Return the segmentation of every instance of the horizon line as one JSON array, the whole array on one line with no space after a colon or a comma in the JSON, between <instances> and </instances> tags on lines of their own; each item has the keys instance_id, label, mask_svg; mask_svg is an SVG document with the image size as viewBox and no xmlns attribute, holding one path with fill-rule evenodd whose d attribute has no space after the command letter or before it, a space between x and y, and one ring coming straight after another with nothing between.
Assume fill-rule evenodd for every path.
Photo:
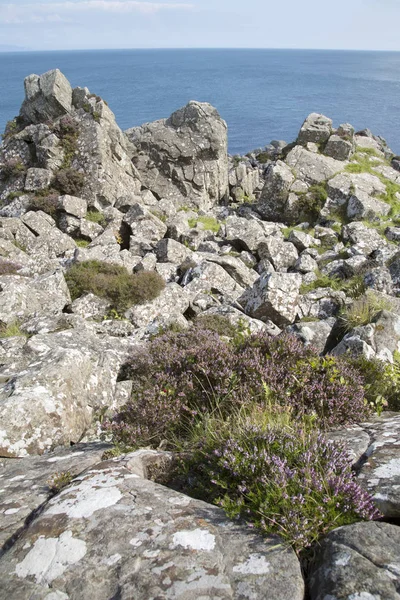
<instances>
[{"instance_id":1,"label":"horizon line","mask_svg":"<svg viewBox=\"0 0 400 600\"><path fill-rule=\"evenodd\" d=\"M400 50L378 49L354 48L320 48L286 47L222 47L211 47L190 46L186 47L154 47L98 48L79 48L61 49L57 48L53 49L18 49L17 47L9 50L0 50L1 54L12 54L58 52L80 52L129 51L129 50L136 51L165 51L206 50L236 50L245 51L264 50L287 51L305 51L328 52L370 52L393 53L399 53Z\"/></svg>"}]
</instances>

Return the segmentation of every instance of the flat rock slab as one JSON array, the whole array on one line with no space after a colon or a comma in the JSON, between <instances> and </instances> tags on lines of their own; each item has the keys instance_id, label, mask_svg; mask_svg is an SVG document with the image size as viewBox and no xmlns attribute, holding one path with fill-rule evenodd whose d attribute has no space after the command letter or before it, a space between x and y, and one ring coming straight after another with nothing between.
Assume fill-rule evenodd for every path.
<instances>
[{"instance_id":1,"label":"flat rock slab","mask_svg":"<svg viewBox=\"0 0 400 600\"><path fill-rule=\"evenodd\" d=\"M329 434L331 439L343 442L349 453L358 473L358 480L361 486L371 494L377 507L386 518L400 518L400 414L387 412L380 417L375 417L368 422Z\"/></svg>"},{"instance_id":2,"label":"flat rock slab","mask_svg":"<svg viewBox=\"0 0 400 600\"><path fill-rule=\"evenodd\" d=\"M93 467L50 501L43 512L34 520L0 561L0 599L37 600L79 600L83 598L133 600L246 599L303 600L304 588L299 562L293 551L281 544L278 537L264 538L249 528L227 519L221 510L139 477L128 469L129 459L115 459Z\"/></svg>"},{"instance_id":3,"label":"flat rock slab","mask_svg":"<svg viewBox=\"0 0 400 600\"><path fill-rule=\"evenodd\" d=\"M316 561L312 569L310 579L310 600L400 600L400 528L394 525L378 522L362 522L332 531L321 544Z\"/></svg>"},{"instance_id":4,"label":"flat rock slab","mask_svg":"<svg viewBox=\"0 0 400 600\"><path fill-rule=\"evenodd\" d=\"M0 460L0 557L4 550L23 529L25 525L45 504L53 494L49 483L59 473L70 473L73 477L100 461L103 453L111 445L100 443L80 444L38 457L37 456L18 459L4 458Z\"/></svg>"}]
</instances>

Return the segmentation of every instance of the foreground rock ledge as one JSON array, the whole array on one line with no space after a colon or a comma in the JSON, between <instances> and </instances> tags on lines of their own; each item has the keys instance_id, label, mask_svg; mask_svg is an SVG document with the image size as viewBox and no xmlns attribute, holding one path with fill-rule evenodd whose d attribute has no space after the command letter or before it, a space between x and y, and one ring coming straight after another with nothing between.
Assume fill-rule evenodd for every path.
<instances>
[{"instance_id":1,"label":"foreground rock ledge","mask_svg":"<svg viewBox=\"0 0 400 600\"><path fill-rule=\"evenodd\" d=\"M221 510L139 477L128 465L133 458L128 457L98 464L74 480L72 484L49 502L40 516L34 520L0 562L0 599L75 600L87 599L106 600L113 598L143 600L200 598L205 599L246 599L303 600L304 586L297 556L276 537L264 538L251 530L227 519Z\"/></svg>"}]
</instances>

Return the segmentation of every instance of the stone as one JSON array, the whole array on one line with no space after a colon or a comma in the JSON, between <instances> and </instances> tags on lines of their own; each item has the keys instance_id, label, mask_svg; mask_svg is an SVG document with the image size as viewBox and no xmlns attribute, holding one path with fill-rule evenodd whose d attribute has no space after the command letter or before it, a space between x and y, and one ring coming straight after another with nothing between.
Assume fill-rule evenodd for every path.
<instances>
[{"instance_id":1,"label":"stone","mask_svg":"<svg viewBox=\"0 0 400 600\"><path fill-rule=\"evenodd\" d=\"M344 226L342 230L343 242L349 242L357 248L357 252L365 255L369 255L373 252L387 243L379 234L376 230L366 226L361 222L357 221Z\"/></svg>"},{"instance_id":2,"label":"stone","mask_svg":"<svg viewBox=\"0 0 400 600\"><path fill-rule=\"evenodd\" d=\"M345 304L346 296L344 292L335 291L329 288L318 288L305 294L300 298L298 310L300 318L307 318L326 319L333 316L336 316L344 305Z\"/></svg>"},{"instance_id":3,"label":"stone","mask_svg":"<svg viewBox=\"0 0 400 600\"><path fill-rule=\"evenodd\" d=\"M297 137L297 144L304 145L309 142L313 142L319 144L327 142L330 136L332 129L332 120L321 114L315 113L311 113L304 122Z\"/></svg>"},{"instance_id":4,"label":"stone","mask_svg":"<svg viewBox=\"0 0 400 600\"><path fill-rule=\"evenodd\" d=\"M82 218L86 217L87 211L87 201L82 198L77 197L68 195L63 195L58 198L58 208L63 211L78 218Z\"/></svg>"},{"instance_id":5,"label":"stone","mask_svg":"<svg viewBox=\"0 0 400 600\"><path fill-rule=\"evenodd\" d=\"M92 427L94 419L107 409L113 411L115 387L120 368L126 357L131 341L107 336L97 336L87 328L82 327L82 320L76 327L59 332L34 336L26 342L14 365L1 367L0 406L0 456L13 457L22 457L28 454L41 454L60 445L66 446L80 441L84 433Z\"/></svg>"},{"instance_id":6,"label":"stone","mask_svg":"<svg viewBox=\"0 0 400 600\"><path fill-rule=\"evenodd\" d=\"M349 199L347 209L347 215L350 220L375 220L381 216L387 216L391 209L390 205L383 201L368 195L367 193L359 191L361 192L354 193Z\"/></svg>"},{"instance_id":7,"label":"stone","mask_svg":"<svg viewBox=\"0 0 400 600\"><path fill-rule=\"evenodd\" d=\"M298 253L295 246L290 242L283 240L274 236L269 236L259 245L258 252L260 259L265 259L269 260L277 271L286 270L295 264L298 258Z\"/></svg>"},{"instance_id":8,"label":"stone","mask_svg":"<svg viewBox=\"0 0 400 600\"><path fill-rule=\"evenodd\" d=\"M260 242L264 241L267 233L262 222L254 219L246 219L232 215L227 218L225 224L225 239L233 244L233 246L239 250L243 250L248 251L254 254L257 253ZM271 234L280 231L276 225L268 232Z\"/></svg>"},{"instance_id":9,"label":"stone","mask_svg":"<svg viewBox=\"0 0 400 600\"><path fill-rule=\"evenodd\" d=\"M130 228L130 234L134 239L144 240L149 243L157 242L164 237L167 231L167 225L146 208L140 204L136 204L130 208L128 212L123 217L123 223Z\"/></svg>"},{"instance_id":10,"label":"stone","mask_svg":"<svg viewBox=\"0 0 400 600\"><path fill-rule=\"evenodd\" d=\"M101 461L101 456L111 445L102 442L90 444L77 444L70 448L60 449L53 453L49 453L41 457L33 456L17 460L4 458L0 460L0 486L6 495L0 502L1 507L0 526L0 558L7 549L12 546L13 542L23 531L27 523L39 512L54 493L51 487L52 483L62 473L68 474L73 478L91 466Z\"/></svg>"},{"instance_id":11,"label":"stone","mask_svg":"<svg viewBox=\"0 0 400 600\"><path fill-rule=\"evenodd\" d=\"M309 184L323 183L330 178L343 169L343 163L333 158L314 153L307 150L301 146L295 146L289 153L286 159L286 164L290 167L297 178L302 179Z\"/></svg>"},{"instance_id":12,"label":"stone","mask_svg":"<svg viewBox=\"0 0 400 600\"><path fill-rule=\"evenodd\" d=\"M320 355L324 352L329 337L335 323L335 318L327 318L329 319L318 321L320 320L301 322L297 323L287 328L287 331L297 337L303 342L305 346L312 346Z\"/></svg>"},{"instance_id":13,"label":"stone","mask_svg":"<svg viewBox=\"0 0 400 600\"><path fill-rule=\"evenodd\" d=\"M255 319L253 319L236 308L232 306L223 305L221 306L214 306L201 313L201 316L215 315L223 317L227 319L231 325L233 325L239 329L253 333L257 333L263 331L275 335L279 334L280 330L273 325L272 322L268 323Z\"/></svg>"},{"instance_id":14,"label":"stone","mask_svg":"<svg viewBox=\"0 0 400 600\"><path fill-rule=\"evenodd\" d=\"M301 252L306 249L313 247L321 245L321 241L308 234L299 230L293 229L289 235L288 241L292 243L296 247L299 252Z\"/></svg>"},{"instance_id":15,"label":"stone","mask_svg":"<svg viewBox=\"0 0 400 600\"><path fill-rule=\"evenodd\" d=\"M169 283L157 298L153 301L131 307L126 313L126 316L133 325L138 328L147 326L153 321L161 316L168 315L183 315L189 306L189 297L179 285L175 283Z\"/></svg>"},{"instance_id":16,"label":"stone","mask_svg":"<svg viewBox=\"0 0 400 600\"><path fill-rule=\"evenodd\" d=\"M247 267L240 258L228 255L220 256L207 254L205 258L210 262L217 264L224 268L227 273L236 281L238 285L244 288L252 286L258 278L258 274L254 270Z\"/></svg>"},{"instance_id":17,"label":"stone","mask_svg":"<svg viewBox=\"0 0 400 600\"><path fill-rule=\"evenodd\" d=\"M318 264L316 260L312 258L309 254L303 253L297 260L294 265L294 269L300 273L304 273L315 272L318 268Z\"/></svg>"},{"instance_id":18,"label":"stone","mask_svg":"<svg viewBox=\"0 0 400 600\"><path fill-rule=\"evenodd\" d=\"M20 118L27 124L34 123L40 123L57 118L63 115L70 113L72 108L72 89L68 81L57 68L40 76L36 75L30 75L25 80L25 99L22 105L20 113Z\"/></svg>"},{"instance_id":19,"label":"stone","mask_svg":"<svg viewBox=\"0 0 400 600\"><path fill-rule=\"evenodd\" d=\"M53 172L47 169L37 168L29 168L26 175L25 184L24 189L29 192L33 192L39 190L43 190L49 187L51 183L53 176Z\"/></svg>"},{"instance_id":20,"label":"stone","mask_svg":"<svg viewBox=\"0 0 400 600\"><path fill-rule=\"evenodd\" d=\"M185 292L190 295L194 296L200 293L211 293L226 299L235 300L244 292L243 287L239 285L231 275L221 266L207 260L203 260L198 266L190 269L187 273L187 278L189 281L185 286Z\"/></svg>"},{"instance_id":21,"label":"stone","mask_svg":"<svg viewBox=\"0 0 400 600\"><path fill-rule=\"evenodd\" d=\"M79 315L85 319L94 318L105 318L111 307L110 303L107 299L98 297L91 293L81 296L72 302L71 307L72 312Z\"/></svg>"},{"instance_id":22,"label":"stone","mask_svg":"<svg viewBox=\"0 0 400 600\"><path fill-rule=\"evenodd\" d=\"M291 169L283 162L279 160L266 169L265 184L262 190L260 198L257 207L258 212L266 219L281 221L283 215L285 206L288 198L290 189L295 179Z\"/></svg>"},{"instance_id":23,"label":"stone","mask_svg":"<svg viewBox=\"0 0 400 600\"><path fill-rule=\"evenodd\" d=\"M388 240L398 243L400 242L400 227L388 227L385 231L385 235Z\"/></svg>"},{"instance_id":24,"label":"stone","mask_svg":"<svg viewBox=\"0 0 400 600\"><path fill-rule=\"evenodd\" d=\"M396 526L388 523L372 522L359 522L345 527L341 527L329 533L320 544L310 572L310 600L332 600L337 598L349 600L398 600L400 548L400 529Z\"/></svg>"},{"instance_id":25,"label":"stone","mask_svg":"<svg viewBox=\"0 0 400 600\"><path fill-rule=\"evenodd\" d=\"M45 505L43 511L22 534L0 563L0 589L7 590L8 596L26 600L34 595L49 599L49 585L54 598L81 596L109 599L118 596L136 599L193 597L200 598L239 599L272 597L276 600L303 600L304 586L298 559L291 549L281 544L279 538L262 536L240 524L229 520L220 509L143 479L134 472L133 455L125 458L101 463L90 469Z\"/></svg>"},{"instance_id":26,"label":"stone","mask_svg":"<svg viewBox=\"0 0 400 600\"><path fill-rule=\"evenodd\" d=\"M325 155L333 158L340 161L344 161L348 160L353 150L353 143L343 138L336 134L330 135L330 137L323 151Z\"/></svg>"},{"instance_id":27,"label":"stone","mask_svg":"<svg viewBox=\"0 0 400 600\"><path fill-rule=\"evenodd\" d=\"M54 273L48 273L31 279L17 275L4 275L0 277L0 321L8 324L17 320L24 321L29 317L41 315L56 314L62 311L67 304L71 302L69 291L62 272L58 271Z\"/></svg>"},{"instance_id":28,"label":"stone","mask_svg":"<svg viewBox=\"0 0 400 600\"><path fill-rule=\"evenodd\" d=\"M157 261L161 263L173 263L178 265L186 260L192 256L192 251L188 248L182 244L172 239L165 238L161 240L157 243L156 250Z\"/></svg>"},{"instance_id":29,"label":"stone","mask_svg":"<svg viewBox=\"0 0 400 600\"><path fill-rule=\"evenodd\" d=\"M283 327L293 323L298 313L299 290L302 281L300 274L290 273L273 273L262 275L256 282L253 287L246 291L238 300L246 313L251 317L262 320L270 320L279 327Z\"/></svg>"},{"instance_id":30,"label":"stone","mask_svg":"<svg viewBox=\"0 0 400 600\"><path fill-rule=\"evenodd\" d=\"M228 196L228 187L227 126L218 113L210 104L191 101L186 106L172 114L169 118L128 130L126 135L135 148L137 153L133 155L133 162L139 173L143 185L158 197L172 200L178 205L193 206L207 210Z\"/></svg>"}]
</instances>

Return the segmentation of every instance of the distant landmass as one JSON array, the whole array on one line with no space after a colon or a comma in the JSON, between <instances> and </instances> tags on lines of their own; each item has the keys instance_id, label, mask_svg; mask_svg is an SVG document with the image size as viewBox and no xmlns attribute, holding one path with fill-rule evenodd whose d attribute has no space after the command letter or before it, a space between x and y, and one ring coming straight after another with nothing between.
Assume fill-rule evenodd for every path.
<instances>
[{"instance_id":1,"label":"distant landmass","mask_svg":"<svg viewBox=\"0 0 400 600\"><path fill-rule=\"evenodd\" d=\"M0 52L10 52L25 51L29 50L29 48L11 45L4 45L0 44Z\"/></svg>"}]
</instances>

